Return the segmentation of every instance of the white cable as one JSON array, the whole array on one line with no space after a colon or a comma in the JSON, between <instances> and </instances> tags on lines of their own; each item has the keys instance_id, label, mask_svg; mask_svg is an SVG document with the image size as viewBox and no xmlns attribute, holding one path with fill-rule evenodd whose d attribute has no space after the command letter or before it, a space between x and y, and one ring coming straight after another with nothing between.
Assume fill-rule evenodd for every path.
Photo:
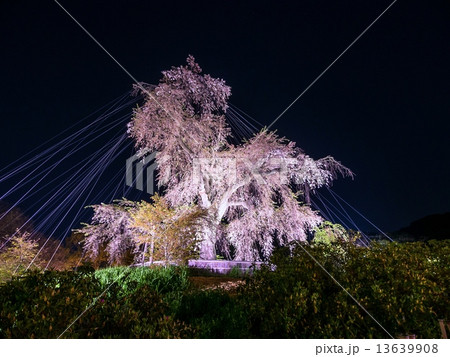
<instances>
[{"instance_id":1,"label":"white cable","mask_svg":"<svg viewBox=\"0 0 450 357\"><path fill-rule=\"evenodd\" d=\"M268 130L297 102L318 80L346 53L374 24L398 1L394 0L367 28L358 36L350 44L333 62L320 73L318 77L312 81L305 90L290 104L288 106L267 128Z\"/></svg>"}]
</instances>

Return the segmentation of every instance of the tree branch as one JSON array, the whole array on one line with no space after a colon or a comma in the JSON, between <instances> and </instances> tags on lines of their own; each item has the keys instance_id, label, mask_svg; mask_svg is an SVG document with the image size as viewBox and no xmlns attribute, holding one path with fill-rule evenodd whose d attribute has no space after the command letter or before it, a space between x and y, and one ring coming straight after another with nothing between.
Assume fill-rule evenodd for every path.
<instances>
[{"instance_id":1,"label":"tree branch","mask_svg":"<svg viewBox=\"0 0 450 357\"><path fill-rule=\"evenodd\" d=\"M249 208L248 204L244 201L233 201L228 203L228 207L235 206L241 206L247 209L249 209Z\"/></svg>"}]
</instances>

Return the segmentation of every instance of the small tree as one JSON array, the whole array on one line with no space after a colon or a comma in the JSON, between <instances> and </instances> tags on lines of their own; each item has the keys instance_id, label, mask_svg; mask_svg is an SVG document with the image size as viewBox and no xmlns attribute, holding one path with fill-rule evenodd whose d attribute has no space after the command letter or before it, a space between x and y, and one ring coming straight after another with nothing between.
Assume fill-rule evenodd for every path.
<instances>
[{"instance_id":1,"label":"small tree","mask_svg":"<svg viewBox=\"0 0 450 357\"><path fill-rule=\"evenodd\" d=\"M128 252L133 252L135 261L143 264L148 257L150 264L155 260L183 262L197 254L199 249L199 237L196 233L199 225L205 217L204 212L195 205L174 208L170 208L165 199L155 194L152 198L152 203L144 201L138 202L133 202L123 199L111 204L93 205L94 213L91 224L85 224L83 228L77 231L85 235L84 250L91 259L96 259L104 247L108 257L109 263L119 264Z\"/></svg>"},{"instance_id":2,"label":"small tree","mask_svg":"<svg viewBox=\"0 0 450 357\"><path fill-rule=\"evenodd\" d=\"M137 247L142 247L142 256L141 261L144 262L147 255L150 265L156 260L162 260L166 262L185 262L189 259L199 255L199 237L197 233L197 228L204 216L204 212L195 206L171 208L165 200L158 195L152 196L153 204L143 201L138 204L136 209L131 214L131 227L135 229L136 233L134 237Z\"/></svg>"},{"instance_id":3,"label":"small tree","mask_svg":"<svg viewBox=\"0 0 450 357\"><path fill-rule=\"evenodd\" d=\"M130 250L134 250L133 230L130 225L131 221L130 211L137 207L137 203L124 199L115 201L113 204L103 204L90 206L94 209L94 214L90 224L84 224L84 228L74 231L81 233L85 236L84 247L83 247L89 258L96 259L103 250L107 253L109 264L120 264Z\"/></svg>"},{"instance_id":4,"label":"small tree","mask_svg":"<svg viewBox=\"0 0 450 357\"><path fill-rule=\"evenodd\" d=\"M26 232L23 233L17 232L9 238L10 245L4 252L0 253L0 282L8 280L12 277L23 273L35 257L38 251L38 243L30 238L30 233ZM35 260L33 263L32 267L39 268L39 261Z\"/></svg>"},{"instance_id":5,"label":"small tree","mask_svg":"<svg viewBox=\"0 0 450 357\"><path fill-rule=\"evenodd\" d=\"M348 242L350 238L349 233L342 225L333 223L328 221L323 221L320 225L313 229L314 234L313 243L326 244L328 245L334 243L339 243Z\"/></svg>"},{"instance_id":6,"label":"small tree","mask_svg":"<svg viewBox=\"0 0 450 357\"><path fill-rule=\"evenodd\" d=\"M311 244L316 247L325 246L327 251L322 254L334 255L339 261L347 257L346 243L355 243L356 240L361 237L360 232L356 232L352 230L347 230L341 225L337 223L333 223L328 221L324 221L317 227L313 229L314 236Z\"/></svg>"}]
</instances>

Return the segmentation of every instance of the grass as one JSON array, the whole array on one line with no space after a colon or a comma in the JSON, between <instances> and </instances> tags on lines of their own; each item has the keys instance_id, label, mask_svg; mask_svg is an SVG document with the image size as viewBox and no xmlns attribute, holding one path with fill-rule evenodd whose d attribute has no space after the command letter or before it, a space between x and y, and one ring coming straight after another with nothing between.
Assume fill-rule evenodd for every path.
<instances>
[{"instance_id":1,"label":"grass","mask_svg":"<svg viewBox=\"0 0 450 357\"><path fill-rule=\"evenodd\" d=\"M121 289L125 295L133 292L144 286L148 286L158 294L165 294L176 291L184 291L189 287L188 272L187 268L174 266L162 267L151 267L153 268L143 267L130 268L126 267L115 267L103 269L95 271L94 275L105 288L115 281L120 282Z\"/></svg>"}]
</instances>

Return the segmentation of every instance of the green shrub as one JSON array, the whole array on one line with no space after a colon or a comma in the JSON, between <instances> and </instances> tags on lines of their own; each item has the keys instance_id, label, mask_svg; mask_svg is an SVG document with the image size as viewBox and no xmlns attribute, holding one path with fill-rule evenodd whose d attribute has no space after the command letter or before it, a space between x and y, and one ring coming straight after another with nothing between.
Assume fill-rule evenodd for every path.
<instances>
[{"instance_id":1,"label":"green shrub","mask_svg":"<svg viewBox=\"0 0 450 357\"><path fill-rule=\"evenodd\" d=\"M184 323L174 319L170 312L169 306L151 287L143 285L127 296L119 298L120 287L116 285L116 291L112 293L108 298L99 300L97 308L92 309L84 321L80 321L80 327L73 329L73 332L83 331L83 337L96 338L189 338L193 337L193 331L189 326ZM70 330L66 337L71 337Z\"/></svg>"},{"instance_id":2,"label":"green shrub","mask_svg":"<svg viewBox=\"0 0 450 357\"><path fill-rule=\"evenodd\" d=\"M290 255L288 250L277 251L270 262L278 267L274 271L267 266L256 272L239 296L248 314L251 335L255 337L288 338L384 338L389 337L312 259L305 251L309 253L355 297L388 332L394 336L402 335L406 333L415 334L423 338L439 338L438 318L449 318L448 298L449 274L449 242L431 242L427 244L420 243L375 245L369 249L346 245L341 246L345 254L339 249L328 249L324 246L296 246Z\"/></svg>"},{"instance_id":3,"label":"green shrub","mask_svg":"<svg viewBox=\"0 0 450 357\"><path fill-rule=\"evenodd\" d=\"M450 318L450 312L448 301L448 288L450 284L450 241L430 241L428 242L376 244L365 254L356 249L350 249L345 274L350 292L356 297L364 301L367 308L391 334L402 335L406 333L415 334L423 338L440 338L440 332L436 324L439 318Z\"/></svg>"},{"instance_id":4,"label":"green shrub","mask_svg":"<svg viewBox=\"0 0 450 357\"><path fill-rule=\"evenodd\" d=\"M0 287L0 304L2 308L0 312L0 336L12 338L54 338L66 328L91 302L101 292L99 284L95 284L92 279L92 272L83 271L78 273L66 272L47 272L43 273L37 272L31 272L22 278L15 278Z\"/></svg>"},{"instance_id":5,"label":"green shrub","mask_svg":"<svg viewBox=\"0 0 450 357\"><path fill-rule=\"evenodd\" d=\"M312 255L342 286L348 290L391 335L415 334L421 338L440 338L438 319L449 319L448 292L450 272L450 243L446 241L424 243L397 243L375 244L369 249L345 244L333 249L321 244L296 246L291 249L280 249L272 257L270 263L246 278L246 284L231 294L223 290L205 291L193 289L189 284L187 270L174 267L166 268L114 268L95 271L85 268L75 272L31 272L21 278L15 278L0 286L0 338L56 338L83 312L87 310L62 336L69 338L174 338L182 337L217 338L387 338L387 333L362 310L317 264L308 254ZM86 310L94 301L94 306Z\"/></svg>"},{"instance_id":6,"label":"green shrub","mask_svg":"<svg viewBox=\"0 0 450 357\"><path fill-rule=\"evenodd\" d=\"M249 273L245 271L242 271L238 266L234 266L226 275L227 276L235 278L243 278L250 274Z\"/></svg>"},{"instance_id":7,"label":"green shrub","mask_svg":"<svg viewBox=\"0 0 450 357\"><path fill-rule=\"evenodd\" d=\"M16 278L0 287L0 338L57 338L77 317L81 316L67 331L62 337L69 338L164 338L191 337L193 332L189 326L174 319L171 315L169 306L152 286L143 284L134 286L129 282L125 291L120 283L110 285L107 293L101 295L105 290L105 283L101 283L93 271L82 269L78 272L31 272L23 278ZM92 308L86 309L94 302Z\"/></svg>"}]
</instances>

